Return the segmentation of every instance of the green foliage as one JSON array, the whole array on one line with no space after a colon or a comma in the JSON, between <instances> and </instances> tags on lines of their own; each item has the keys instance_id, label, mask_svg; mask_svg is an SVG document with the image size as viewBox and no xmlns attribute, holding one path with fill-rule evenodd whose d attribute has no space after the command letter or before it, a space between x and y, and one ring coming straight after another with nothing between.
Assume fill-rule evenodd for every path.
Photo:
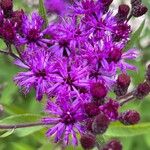
<instances>
[{"instance_id":1,"label":"green foliage","mask_svg":"<svg viewBox=\"0 0 150 150\"><path fill-rule=\"evenodd\" d=\"M126 44L125 50L127 50L131 48L133 48L140 38L140 36L145 24L145 19L141 24L139 28L133 33L130 40L127 45Z\"/></svg>"},{"instance_id":2,"label":"green foliage","mask_svg":"<svg viewBox=\"0 0 150 150\"><path fill-rule=\"evenodd\" d=\"M109 128L105 134L105 136L116 137L127 137L140 135L148 133L150 133L150 123L140 123L136 125L128 126L126 126L120 123L115 123L111 124Z\"/></svg>"},{"instance_id":3,"label":"green foliage","mask_svg":"<svg viewBox=\"0 0 150 150\"><path fill-rule=\"evenodd\" d=\"M44 19L45 23L43 28L46 28L48 24L48 21L46 11L43 0L39 0L39 13L42 17Z\"/></svg>"}]
</instances>

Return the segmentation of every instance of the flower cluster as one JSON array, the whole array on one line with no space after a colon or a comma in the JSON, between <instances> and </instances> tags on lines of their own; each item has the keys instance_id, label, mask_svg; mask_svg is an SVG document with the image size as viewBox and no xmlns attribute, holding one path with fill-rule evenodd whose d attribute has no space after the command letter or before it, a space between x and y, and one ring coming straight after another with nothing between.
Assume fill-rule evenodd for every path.
<instances>
[{"instance_id":1,"label":"flower cluster","mask_svg":"<svg viewBox=\"0 0 150 150\"><path fill-rule=\"evenodd\" d=\"M104 134L110 123L118 120L126 125L135 124L141 119L137 111L129 110L127 112L119 113L119 108L131 98L142 98L150 92L150 85L147 83L139 87L133 92L126 95L129 86L131 81L127 73L128 70L136 71L136 67L126 61L135 59L139 56L139 52L135 47L126 51L124 49L127 43L130 39L131 32L131 28L128 22L131 15L135 15L135 10L129 14L130 7L124 4L120 5L116 14L109 8L113 0L89 0L75 1L72 5L68 6L68 13L56 21L52 22L45 28L45 21L38 13L34 12L29 16L22 11L13 11L12 0L1 1L1 6L0 21L2 22L0 28L0 36L6 41L10 53L13 54L11 49L12 43L15 47L18 55L14 55L16 65L25 69L14 77L15 82L23 91L26 95L33 88L36 92L36 99L40 102L45 94L48 100L44 111L50 115L41 120L47 126L52 125L45 134L49 137L55 135L55 142L62 142L66 145L70 144L77 145L78 141L77 134L80 133L81 137L80 141L82 146L87 149L95 147L96 134ZM117 150L121 150L122 146L119 142L114 140L104 146L104 150L110 149ZM108 96L108 92L113 92L117 95L115 100ZM58 2L59 11L63 6ZM145 8L143 13L140 12L140 16L146 13ZM145 93L144 89L146 85L148 90ZM54 9L50 11L61 13ZM125 102L124 98L129 98ZM147 77L149 80L149 71ZM92 144L88 146L91 140Z\"/></svg>"}]
</instances>

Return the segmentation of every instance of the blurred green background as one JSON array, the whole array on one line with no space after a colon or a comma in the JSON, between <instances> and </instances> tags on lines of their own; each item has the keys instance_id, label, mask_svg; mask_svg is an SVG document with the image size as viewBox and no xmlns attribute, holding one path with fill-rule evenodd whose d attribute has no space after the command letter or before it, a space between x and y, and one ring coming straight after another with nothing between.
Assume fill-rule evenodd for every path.
<instances>
[{"instance_id":1,"label":"blurred green background","mask_svg":"<svg viewBox=\"0 0 150 150\"><path fill-rule=\"evenodd\" d=\"M29 94L24 96L18 88L13 81L13 76L20 70L16 66L12 64L12 59L4 55L0 55L0 103L4 108L4 112L0 116L0 124L3 123L8 124L28 122L33 122L39 120L39 119L43 113L44 100L42 103L35 102L34 91ZM108 139L112 137L116 137L121 139L125 150L150 150L150 97L148 96L141 102L131 103L125 106L123 109L134 109L140 111L141 115L141 122L139 125L127 127L119 124L111 124L110 128L103 138ZM49 138L49 140L45 137L45 133L46 129L39 127L33 127L31 128L19 129L6 131L0 130L0 150L52 150L56 149L57 150L61 149L59 145L55 145ZM131 62L139 67L139 72L129 72L133 78L133 82L131 88L144 80L145 70L145 66L150 60L150 26L149 28L150 20L150 11L147 15L138 19L132 19L130 23L134 26L133 30L137 30L140 24L146 17L146 22L143 30L140 37L139 35L142 30L138 30L136 34L139 36L133 36L134 43L130 44L137 47L141 50L142 56L135 62ZM15 9L22 8L28 12L32 11L32 7L37 8L37 3L34 7L28 0L28 4L25 0L14 0L15 4ZM6 49L5 44L0 40L0 49ZM144 0L143 2L150 8L150 1ZM66 149L71 150L76 149L72 147L69 147ZM118 3L125 2L123 1L115 0ZM83 149L79 146L77 150ZM37 2L38 0L34 1Z\"/></svg>"}]
</instances>

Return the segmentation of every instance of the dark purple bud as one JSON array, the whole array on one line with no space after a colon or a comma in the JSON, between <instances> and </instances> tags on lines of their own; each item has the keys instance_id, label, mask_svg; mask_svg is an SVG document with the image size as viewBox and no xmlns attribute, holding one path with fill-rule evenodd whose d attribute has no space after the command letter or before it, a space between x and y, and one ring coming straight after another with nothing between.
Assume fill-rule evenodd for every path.
<instances>
[{"instance_id":1,"label":"dark purple bud","mask_svg":"<svg viewBox=\"0 0 150 150\"><path fill-rule=\"evenodd\" d=\"M18 27L16 27L18 31L21 31L21 28L23 19L24 11L22 10L16 10L18 11L14 11L12 16L12 20L13 24L18 24L16 26Z\"/></svg>"},{"instance_id":2,"label":"dark purple bud","mask_svg":"<svg viewBox=\"0 0 150 150\"><path fill-rule=\"evenodd\" d=\"M117 101L110 99L108 102L99 107L99 108L110 120L114 121L118 119L118 115L119 103Z\"/></svg>"},{"instance_id":3,"label":"dark purple bud","mask_svg":"<svg viewBox=\"0 0 150 150\"><path fill-rule=\"evenodd\" d=\"M122 96L126 94L131 81L130 76L128 76L128 75L123 73L124 74L120 74L118 77L117 82L114 88L114 91L117 96Z\"/></svg>"},{"instance_id":4,"label":"dark purple bud","mask_svg":"<svg viewBox=\"0 0 150 150\"><path fill-rule=\"evenodd\" d=\"M97 99L103 99L107 94L107 90L104 84L98 82L96 83L92 83L90 86L90 91L93 97Z\"/></svg>"},{"instance_id":5,"label":"dark purple bud","mask_svg":"<svg viewBox=\"0 0 150 150\"><path fill-rule=\"evenodd\" d=\"M104 6L108 6L114 1L112 0L101 0L101 1Z\"/></svg>"},{"instance_id":6,"label":"dark purple bud","mask_svg":"<svg viewBox=\"0 0 150 150\"><path fill-rule=\"evenodd\" d=\"M118 12L116 16L117 22L124 22L126 20L130 10L130 7L129 6L125 4L121 4L119 7Z\"/></svg>"},{"instance_id":7,"label":"dark purple bud","mask_svg":"<svg viewBox=\"0 0 150 150\"><path fill-rule=\"evenodd\" d=\"M85 150L94 148L96 143L96 137L92 134L84 134L86 135L82 135L80 139L81 146L85 149Z\"/></svg>"},{"instance_id":8,"label":"dark purple bud","mask_svg":"<svg viewBox=\"0 0 150 150\"><path fill-rule=\"evenodd\" d=\"M118 12L119 14L127 16L130 10L130 7L129 6L125 4L121 4L119 7Z\"/></svg>"},{"instance_id":9,"label":"dark purple bud","mask_svg":"<svg viewBox=\"0 0 150 150\"><path fill-rule=\"evenodd\" d=\"M103 5L103 12L104 14L108 12L110 4L114 1L112 0L101 0L101 2Z\"/></svg>"},{"instance_id":10,"label":"dark purple bud","mask_svg":"<svg viewBox=\"0 0 150 150\"><path fill-rule=\"evenodd\" d=\"M107 129L110 123L110 121L108 117L103 113L102 112L97 116L96 117L93 122L92 125L92 130L94 134L103 134Z\"/></svg>"},{"instance_id":11,"label":"dark purple bud","mask_svg":"<svg viewBox=\"0 0 150 150\"><path fill-rule=\"evenodd\" d=\"M150 63L147 68L146 77L147 82L150 84Z\"/></svg>"},{"instance_id":12,"label":"dark purple bud","mask_svg":"<svg viewBox=\"0 0 150 150\"><path fill-rule=\"evenodd\" d=\"M117 63L121 58L122 54L122 51L119 49L115 48L110 52L108 60L109 62L113 62Z\"/></svg>"},{"instance_id":13,"label":"dark purple bud","mask_svg":"<svg viewBox=\"0 0 150 150\"><path fill-rule=\"evenodd\" d=\"M92 126L94 119L95 118L88 118L86 121L86 129L92 133L93 131L92 130Z\"/></svg>"},{"instance_id":14,"label":"dark purple bud","mask_svg":"<svg viewBox=\"0 0 150 150\"><path fill-rule=\"evenodd\" d=\"M3 9L5 17L7 18L11 18L13 10L13 0L1 0L1 3L0 4L2 9Z\"/></svg>"},{"instance_id":15,"label":"dark purple bud","mask_svg":"<svg viewBox=\"0 0 150 150\"><path fill-rule=\"evenodd\" d=\"M120 141L116 140L112 140L110 141L106 144L102 150L122 150L122 143L121 145Z\"/></svg>"},{"instance_id":16,"label":"dark purple bud","mask_svg":"<svg viewBox=\"0 0 150 150\"><path fill-rule=\"evenodd\" d=\"M134 6L132 9L132 15L135 17L139 17L145 14L146 14L146 13L148 10L148 8L142 4L140 5Z\"/></svg>"},{"instance_id":17,"label":"dark purple bud","mask_svg":"<svg viewBox=\"0 0 150 150\"><path fill-rule=\"evenodd\" d=\"M139 84L134 94L135 98L140 99L142 99L150 93L150 85L146 82Z\"/></svg>"},{"instance_id":18,"label":"dark purple bud","mask_svg":"<svg viewBox=\"0 0 150 150\"><path fill-rule=\"evenodd\" d=\"M117 83L119 86L124 87L124 88L129 86L131 81L130 76L127 76L129 75L122 73L124 74L121 74L118 76Z\"/></svg>"},{"instance_id":19,"label":"dark purple bud","mask_svg":"<svg viewBox=\"0 0 150 150\"><path fill-rule=\"evenodd\" d=\"M121 113L120 118L119 117L120 122L121 122L125 125L132 125L137 124L140 120L140 114L136 111L132 110L128 110L128 111Z\"/></svg>"},{"instance_id":20,"label":"dark purple bud","mask_svg":"<svg viewBox=\"0 0 150 150\"><path fill-rule=\"evenodd\" d=\"M11 22L8 20L6 20L3 24L2 28L1 26L0 29L0 37L1 37L6 41L10 43L13 43L16 37L15 29L12 23L13 22Z\"/></svg>"},{"instance_id":21,"label":"dark purple bud","mask_svg":"<svg viewBox=\"0 0 150 150\"><path fill-rule=\"evenodd\" d=\"M115 31L113 35L113 40L116 42L118 42L122 40L123 39L128 39L131 31L131 27L127 24L121 23L122 24L118 24L114 27L114 31Z\"/></svg>"},{"instance_id":22,"label":"dark purple bud","mask_svg":"<svg viewBox=\"0 0 150 150\"><path fill-rule=\"evenodd\" d=\"M140 0L131 0L131 3L132 7L139 5L141 5L142 1Z\"/></svg>"},{"instance_id":23,"label":"dark purple bud","mask_svg":"<svg viewBox=\"0 0 150 150\"><path fill-rule=\"evenodd\" d=\"M100 112L98 105L97 107L95 103L87 103L85 104L84 105L85 112L89 117L93 117L99 114Z\"/></svg>"}]
</instances>

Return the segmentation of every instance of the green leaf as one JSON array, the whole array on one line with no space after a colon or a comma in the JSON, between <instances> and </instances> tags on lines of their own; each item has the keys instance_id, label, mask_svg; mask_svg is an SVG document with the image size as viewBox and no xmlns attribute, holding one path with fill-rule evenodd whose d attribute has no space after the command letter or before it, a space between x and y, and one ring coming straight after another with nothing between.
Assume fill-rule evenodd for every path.
<instances>
[{"instance_id":1,"label":"green leaf","mask_svg":"<svg viewBox=\"0 0 150 150\"><path fill-rule=\"evenodd\" d=\"M17 123L15 124L21 123L25 123L34 122L40 120L42 116L37 114L21 114L17 115L14 115L1 120L0 119L0 124L14 124Z\"/></svg>"},{"instance_id":2,"label":"green leaf","mask_svg":"<svg viewBox=\"0 0 150 150\"><path fill-rule=\"evenodd\" d=\"M135 125L126 126L122 124L117 122L118 123L112 123L105 134L105 136L116 137L128 137L140 135L147 133L150 133L150 123L142 123Z\"/></svg>"},{"instance_id":3,"label":"green leaf","mask_svg":"<svg viewBox=\"0 0 150 150\"><path fill-rule=\"evenodd\" d=\"M13 133L15 129L12 129L6 132L1 135L0 134L0 138L4 138L9 136Z\"/></svg>"},{"instance_id":4,"label":"green leaf","mask_svg":"<svg viewBox=\"0 0 150 150\"><path fill-rule=\"evenodd\" d=\"M41 119L41 115L31 114L20 114L22 115L17 115L11 116L2 120L0 120L0 124L3 125L3 124L8 125L17 124L26 123L39 121ZM44 126L35 126L33 127L23 128L15 129L15 132L19 137L23 137L38 131L44 128ZM4 134L3 136L5 136Z\"/></svg>"},{"instance_id":5,"label":"green leaf","mask_svg":"<svg viewBox=\"0 0 150 150\"><path fill-rule=\"evenodd\" d=\"M33 126L35 127L30 127L22 129L22 128L16 130L16 133L18 137L24 137L36 132L37 132L43 129L45 127L43 126ZM44 136L44 135L43 134L43 136Z\"/></svg>"},{"instance_id":6,"label":"green leaf","mask_svg":"<svg viewBox=\"0 0 150 150\"><path fill-rule=\"evenodd\" d=\"M134 46L137 42L139 40L140 36L145 24L145 19L141 24L139 28L135 31L131 37L130 41L128 42L125 48L125 50L127 50L133 47L134 47Z\"/></svg>"},{"instance_id":7,"label":"green leaf","mask_svg":"<svg viewBox=\"0 0 150 150\"><path fill-rule=\"evenodd\" d=\"M13 83L10 79L10 82L8 82L5 88L2 93L1 98L0 98L2 102L2 104L10 104L12 101L12 95L16 93L18 89L14 82Z\"/></svg>"},{"instance_id":8,"label":"green leaf","mask_svg":"<svg viewBox=\"0 0 150 150\"><path fill-rule=\"evenodd\" d=\"M16 142L18 143L13 142L12 144L11 142L11 148L13 148L15 150L33 150L33 148L31 147L32 146L25 143L19 142L20 143Z\"/></svg>"},{"instance_id":9,"label":"green leaf","mask_svg":"<svg viewBox=\"0 0 150 150\"><path fill-rule=\"evenodd\" d=\"M45 23L43 28L45 29L47 27L48 23L47 15L46 11L43 0L39 0L39 13L42 17L44 19Z\"/></svg>"}]
</instances>

